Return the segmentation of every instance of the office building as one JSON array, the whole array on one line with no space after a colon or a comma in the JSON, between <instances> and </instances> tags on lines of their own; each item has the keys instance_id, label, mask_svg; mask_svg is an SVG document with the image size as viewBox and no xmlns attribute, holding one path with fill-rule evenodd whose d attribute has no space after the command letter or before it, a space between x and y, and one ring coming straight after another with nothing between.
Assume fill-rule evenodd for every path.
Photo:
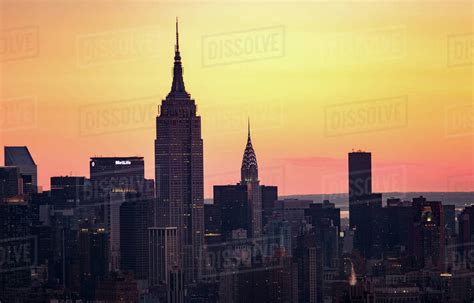
<instances>
[{"instance_id":1,"label":"office building","mask_svg":"<svg viewBox=\"0 0 474 303\"><path fill-rule=\"evenodd\" d=\"M349 222L350 228L355 230L354 237L354 248L366 258L380 258L382 251L382 240L381 228L384 223L381 219L383 218L382 211L382 194L377 194L372 192L372 173L371 152L355 151L348 154L349 187Z\"/></svg>"},{"instance_id":2,"label":"office building","mask_svg":"<svg viewBox=\"0 0 474 303\"><path fill-rule=\"evenodd\" d=\"M276 186L261 185L260 188L261 188L262 204L262 226L265 226L268 222L272 215L273 207L273 202L277 200L278 200L278 187Z\"/></svg>"},{"instance_id":3,"label":"office building","mask_svg":"<svg viewBox=\"0 0 474 303\"><path fill-rule=\"evenodd\" d=\"M214 205L219 208L220 214L220 229L224 241L230 239L233 230L243 229L249 232L251 227L249 212L248 194L246 185L216 185L214 188Z\"/></svg>"},{"instance_id":4,"label":"office building","mask_svg":"<svg viewBox=\"0 0 474 303\"><path fill-rule=\"evenodd\" d=\"M97 284L97 290L95 296L95 302L135 302L139 301L139 295L137 282L130 273L122 273L117 272L109 274L105 279L100 280Z\"/></svg>"},{"instance_id":5,"label":"office building","mask_svg":"<svg viewBox=\"0 0 474 303\"><path fill-rule=\"evenodd\" d=\"M197 281L202 267L202 247L204 243L204 207L203 194L204 190L203 181L203 141L201 137L201 119L198 115L195 101L185 89L179 44L178 23L176 23L176 40L172 84L170 92L162 102L159 115L156 120L155 163L155 174L157 205L157 227L177 227L177 245L179 266L183 271L186 285Z\"/></svg>"},{"instance_id":6,"label":"office building","mask_svg":"<svg viewBox=\"0 0 474 303\"><path fill-rule=\"evenodd\" d=\"M455 235L456 233L456 216L455 205L451 204L452 205L447 205L443 204L444 212L445 216L446 230L446 236L450 237Z\"/></svg>"},{"instance_id":7,"label":"office building","mask_svg":"<svg viewBox=\"0 0 474 303\"><path fill-rule=\"evenodd\" d=\"M222 228L221 210L217 204L204 204L205 224L205 241L207 245L212 244L219 243L222 238Z\"/></svg>"},{"instance_id":8,"label":"office building","mask_svg":"<svg viewBox=\"0 0 474 303\"><path fill-rule=\"evenodd\" d=\"M247 191L247 195L249 218L249 227L248 231L250 236L254 238L259 238L262 234L262 193L258 178L258 166L255 152L251 142L250 127L250 121L248 127L248 135L246 149L245 147L241 168L241 178L240 185L246 186Z\"/></svg>"},{"instance_id":9,"label":"office building","mask_svg":"<svg viewBox=\"0 0 474 303\"><path fill-rule=\"evenodd\" d=\"M323 298L323 272L321 248L318 243L316 231L314 228L308 227L297 237L297 244L293 256L295 265L297 269L297 276L298 302L305 302L313 303L322 302Z\"/></svg>"},{"instance_id":10,"label":"office building","mask_svg":"<svg viewBox=\"0 0 474 303\"><path fill-rule=\"evenodd\" d=\"M424 267L430 269L443 271L446 265L444 257L445 257L446 231L444 209L441 202L437 201L428 201L423 197L413 198L413 203L414 217L409 234L410 238L410 242L409 249L410 253L415 259L420 268Z\"/></svg>"},{"instance_id":11,"label":"office building","mask_svg":"<svg viewBox=\"0 0 474 303\"><path fill-rule=\"evenodd\" d=\"M25 146L5 146L4 150L5 166L15 166L19 168L20 173L23 183L23 189L25 194L29 194L37 192L37 166L27 147Z\"/></svg>"},{"instance_id":12,"label":"office building","mask_svg":"<svg viewBox=\"0 0 474 303\"><path fill-rule=\"evenodd\" d=\"M148 227L150 226L149 217L149 212L154 202L153 199L140 198L137 194L130 194L120 206L120 269L123 271L128 271L133 273L135 279L139 280L148 278L149 258L149 248Z\"/></svg>"},{"instance_id":13,"label":"office building","mask_svg":"<svg viewBox=\"0 0 474 303\"><path fill-rule=\"evenodd\" d=\"M31 230L31 210L26 203L0 203L0 248L2 260L0 270L0 295L8 288L12 288L27 287L31 282L31 267L36 265L36 250L37 244ZM19 251L23 253L18 254Z\"/></svg>"},{"instance_id":14,"label":"office building","mask_svg":"<svg viewBox=\"0 0 474 303\"><path fill-rule=\"evenodd\" d=\"M341 230L340 221L340 209L335 207L335 203L331 203L327 200L324 200L323 203L313 203L309 205L309 208L305 209L305 216L310 218L309 223L316 227L319 226L322 219L328 219L332 221L334 226Z\"/></svg>"},{"instance_id":15,"label":"office building","mask_svg":"<svg viewBox=\"0 0 474 303\"><path fill-rule=\"evenodd\" d=\"M53 204L54 208L59 210L63 209L67 209L76 208L84 203L85 186L85 177L80 177L66 176L64 177L51 177L51 203Z\"/></svg>"},{"instance_id":16,"label":"office building","mask_svg":"<svg viewBox=\"0 0 474 303\"><path fill-rule=\"evenodd\" d=\"M287 199L282 200L278 200L273 203L272 219L275 220L287 221L289 223L291 232L291 242L293 250L296 246L297 242L297 238L305 226L309 223L305 216L305 212L310 206L314 202L311 200Z\"/></svg>"},{"instance_id":17,"label":"office building","mask_svg":"<svg viewBox=\"0 0 474 303\"><path fill-rule=\"evenodd\" d=\"M4 202L5 199L19 195L23 193L23 183L20 175L20 171L18 167L0 167L0 203Z\"/></svg>"},{"instance_id":18,"label":"office building","mask_svg":"<svg viewBox=\"0 0 474 303\"><path fill-rule=\"evenodd\" d=\"M120 207L125 202L140 199L144 195L146 182L144 176L144 162L143 157L92 157L90 160L90 186L91 192L85 195L88 203L92 203L92 205L98 211L100 220L104 223L106 231L109 233L109 243L108 247L109 251L109 271L120 271L121 259L121 236ZM148 219L144 221L148 222Z\"/></svg>"},{"instance_id":19,"label":"office building","mask_svg":"<svg viewBox=\"0 0 474 303\"><path fill-rule=\"evenodd\" d=\"M166 291L167 302L174 303L174 302L179 303L184 301L184 286L183 273L179 266L179 256L177 231L177 227L151 227L148 229L149 241L149 269L148 278L150 286L154 287L158 286L162 286Z\"/></svg>"},{"instance_id":20,"label":"office building","mask_svg":"<svg viewBox=\"0 0 474 303\"><path fill-rule=\"evenodd\" d=\"M470 205L472 206L465 207L462 211L458 216L459 230L457 250L460 259L455 261L458 263L458 268L463 268L472 270L474 267L474 255L473 257L474 249L474 206Z\"/></svg>"},{"instance_id":21,"label":"office building","mask_svg":"<svg viewBox=\"0 0 474 303\"><path fill-rule=\"evenodd\" d=\"M112 192L143 192L144 186L144 162L143 157L92 157L89 164L90 170L90 179L92 192L87 197L94 202L100 203L105 198Z\"/></svg>"},{"instance_id":22,"label":"office building","mask_svg":"<svg viewBox=\"0 0 474 303\"><path fill-rule=\"evenodd\" d=\"M78 248L80 275L80 294L87 300L93 300L95 297L96 286L99 280L103 280L108 272L108 260L109 256L108 251L109 240L108 239L109 235L103 225L98 225L88 222L84 222L80 227L78 234Z\"/></svg>"}]
</instances>

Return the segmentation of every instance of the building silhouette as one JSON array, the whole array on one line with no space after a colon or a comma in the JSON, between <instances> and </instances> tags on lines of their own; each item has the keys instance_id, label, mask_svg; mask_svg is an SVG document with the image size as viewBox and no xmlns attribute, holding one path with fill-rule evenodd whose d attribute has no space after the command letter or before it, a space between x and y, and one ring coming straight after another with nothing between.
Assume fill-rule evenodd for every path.
<instances>
[{"instance_id":1,"label":"building silhouette","mask_svg":"<svg viewBox=\"0 0 474 303\"><path fill-rule=\"evenodd\" d=\"M79 283L80 281L80 292L85 299L92 300L95 298L96 285L98 281L104 278L108 271L108 234L103 225L98 225L85 221L80 227L78 234L78 250L80 270Z\"/></svg>"},{"instance_id":2,"label":"building silhouette","mask_svg":"<svg viewBox=\"0 0 474 303\"><path fill-rule=\"evenodd\" d=\"M13 287L27 287L31 281L31 272L30 268L35 262L36 257L35 244L31 231L31 210L26 203L19 203L0 203L0 246L2 253L2 263L0 273L0 298L7 301L7 298L3 298L4 293L6 288ZM14 249L22 249L22 255L18 254L14 255Z\"/></svg>"},{"instance_id":3,"label":"building silhouette","mask_svg":"<svg viewBox=\"0 0 474 303\"><path fill-rule=\"evenodd\" d=\"M124 203L120 205L120 270L131 271L136 279L148 279L149 257L149 247L148 228L150 224L148 215L151 205L154 201L138 194L128 193Z\"/></svg>"},{"instance_id":4,"label":"building silhouette","mask_svg":"<svg viewBox=\"0 0 474 303\"><path fill-rule=\"evenodd\" d=\"M183 288L182 271L178 269L177 242L177 227L151 227L148 229L149 243L149 275L148 279L151 287L167 286L166 295L168 302L182 302L184 298Z\"/></svg>"},{"instance_id":5,"label":"building silhouette","mask_svg":"<svg viewBox=\"0 0 474 303\"><path fill-rule=\"evenodd\" d=\"M258 178L258 165L255 151L252 144L249 124L247 141L242 160L241 167L241 179L239 183L232 185L214 185L214 205L220 212L220 229L223 239L228 240L232 238L232 231L241 229L245 230L248 238L260 238L263 234L263 221L268 222L273 210L273 202L277 200L277 194L278 190L276 186L268 186L260 185ZM262 208L263 203L266 206L265 213Z\"/></svg>"},{"instance_id":6,"label":"building silhouette","mask_svg":"<svg viewBox=\"0 0 474 303\"><path fill-rule=\"evenodd\" d=\"M443 271L445 268L445 255L446 245L445 241L446 231L444 209L441 202L437 201L429 201L424 197L421 196L413 199L414 216L409 234L410 236L410 243L409 248L410 252L416 259L417 264L421 267L436 269Z\"/></svg>"},{"instance_id":7,"label":"building silhouette","mask_svg":"<svg viewBox=\"0 0 474 303\"><path fill-rule=\"evenodd\" d=\"M220 215L219 229L223 240L227 241L231 239L232 231L240 229L246 230L248 232L250 229L250 220L249 216L250 212L248 200L247 186L245 185L235 184L237 185L218 185L214 186L214 205L218 208Z\"/></svg>"},{"instance_id":8,"label":"building silhouette","mask_svg":"<svg viewBox=\"0 0 474 303\"><path fill-rule=\"evenodd\" d=\"M105 224L105 228L109 235L109 267L111 271L119 271L121 263L121 216L120 212L121 206L124 202L132 200L141 199L145 187L144 170L144 162L143 157L94 157L90 159L90 171L91 193L85 195L90 203L91 201L99 213L100 220Z\"/></svg>"},{"instance_id":9,"label":"building silhouette","mask_svg":"<svg viewBox=\"0 0 474 303\"><path fill-rule=\"evenodd\" d=\"M241 170L241 179L240 184L246 186L249 216L249 235L254 238L260 237L262 234L262 192L258 178L258 166L255 152L251 142L250 125L250 121L248 124L248 135L247 142L242 161Z\"/></svg>"},{"instance_id":10,"label":"building silhouette","mask_svg":"<svg viewBox=\"0 0 474 303\"><path fill-rule=\"evenodd\" d=\"M144 161L143 157L92 157L89 164L90 168L90 178L92 193L88 193L86 197L93 202L98 203L102 203L105 198L112 192L142 192L144 188Z\"/></svg>"},{"instance_id":11,"label":"building silhouette","mask_svg":"<svg viewBox=\"0 0 474 303\"><path fill-rule=\"evenodd\" d=\"M201 118L197 114L195 101L185 89L179 44L178 22L176 22L176 40L172 84L170 92L162 102L160 112L156 120L155 163L155 174L157 206L157 227L177 227L177 246L179 267L183 270L184 280L186 285L198 280L200 273L202 260L201 255L204 238L203 181L203 141L201 137Z\"/></svg>"},{"instance_id":12,"label":"building silhouette","mask_svg":"<svg viewBox=\"0 0 474 303\"><path fill-rule=\"evenodd\" d=\"M261 185L262 197L262 225L264 228L271 218L273 210L273 204L277 199L278 201L278 188L277 186L265 185Z\"/></svg>"},{"instance_id":13,"label":"building silhouette","mask_svg":"<svg viewBox=\"0 0 474 303\"><path fill-rule=\"evenodd\" d=\"M24 193L28 194L37 192L37 166L27 147L25 146L5 146L4 151L5 162L5 166L15 166L19 168L20 173L23 183L23 189Z\"/></svg>"},{"instance_id":14,"label":"building silhouette","mask_svg":"<svg viewBox=\"0 0 474 303\"><path fill-rule=\"evenodd\" d=\"M460 258L459 262L461 263L461 267L466 267L469 269L473 268L474 261L474 257L472 252L474 251L473 243L474 235L474 206L471 205L463 209L463 210L458 216L459 228L458 247Z\"/></svg>"},{"instance_id":15,"label":"building silhouette","mask_svg":"<svg viewBox=\"0 0 474 303\"><path fill-rule=\"evenodd\" d=\"M384 223L382 219L382 194L372 193L372 175L371 152L356 151L348 154L349 188L349 222L350 228L355 230L354 237L354 248L366 258L379 258L382 252L382 235L381 231Z\"/></svg>"},{"instance_id":16,"label":"building silhouette","mask_svg":"<svg viewBox=\"0 0 474 303\"><path fill-rule=\"evenodd\" d=\"M68 209L75 208L82 205L84 203L85 185L86 184L85 177L65 176L59 176L57 177L51 177L50 181L51 185L51 202L54 206L55 209Z\"/></svg>"},{"instance_id":17,"label":"building silhouette","mask_svg":"<svg viewBox=\"0 0 474 303\"><path fill-rule=\"evenodd\" d=\"M18 167L10 166L5 167L0 167L0 203L2 203L5 199L22 194L23 192L23 183L20 175L20 171Z\"/></svg>"}]
</instances>

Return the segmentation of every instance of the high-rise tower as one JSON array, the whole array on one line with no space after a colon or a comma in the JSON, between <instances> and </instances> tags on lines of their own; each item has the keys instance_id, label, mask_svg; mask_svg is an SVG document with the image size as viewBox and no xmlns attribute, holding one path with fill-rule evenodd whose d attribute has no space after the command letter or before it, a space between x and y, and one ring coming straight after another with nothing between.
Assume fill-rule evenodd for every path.
<instances>
[{"instance_id":1,"label":"high-rise tower","mask_svg":"<svg viewBox=\"0 0 474 303\"><path fill-rule=\"evenodd\" d=\"M348 154L349 190L349 211L350 215L349 219L351 228L360 228L360 225L366 222L366 216L365 209L361 207L365 206L367 200L372 192L372 177L371 156L371 152L355 151Z\"/></svg>"},{"instance_id":2,"label":"high-rise tower","mask_svg":"<svg viewBox=\"0 0 474 303\"><path fill-rule=\"evenodd\" d=\"M355 151L348 154L349 192L349 224L351 229L355 229L354 240L354 248L367 258L376 258L380 257L382 240L380 225L384 223L381 221L382 203L382 194L372 192L372 173L371 152Z\"/></svg>"},{"instance_id":3,"label":"high-rise tower","mask_svg":"<svg viewBox=\"0 0 474 303\"><path fill-rule=\"evenodd\" d=\"M4 158L5 166L17 166L19 169L21 178L23 182L23 191L25 194L29 194L37 192L37 166L27 147L25 146L4 146Z\"/></svg>"},{"instance_id":4,"label":"high-rise tower","mask_svg":"<svg viewBox=\"0 0 474 303\"><path fill-rule=\"evenodd\" d=\"M240 185L247 185L249 215L250 221L250 233L253 238L260 237L262 233L262 193L258 178L258 166L255 152L252 145L250 131L250 121L248 124L248 135L246 149L245 147L241 168L241 180Z\"/></svg>"},{"instance_id":5,"label":"high-rise tower","mask_svg":"<svg viewBox=\"0 0 474 303\"><path fill-rule=\"evenodd\" d=\"M201 119L196 113L196 106L195 101L185 89L179 44L178 22L176 20L176 40L172 84L170 92L162 102L160 112L156 120L155 161L155 175L157 204L156 211L156 227L176 227L178 264L184 275L184 283L188 284L197 280L201 269L201 259L204 231L203 196L203 141L201 137Z\"/></svg>"}]
</instances>

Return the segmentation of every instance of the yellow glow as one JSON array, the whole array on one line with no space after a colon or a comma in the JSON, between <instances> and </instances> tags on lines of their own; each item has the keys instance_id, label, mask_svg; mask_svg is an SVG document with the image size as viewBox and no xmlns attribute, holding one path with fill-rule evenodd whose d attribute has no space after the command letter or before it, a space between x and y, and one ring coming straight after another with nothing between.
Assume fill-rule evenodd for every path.
<instances>
[{"instance_id":1,"label":"yellow glow","mask_svg":"<svg viewBox=\"0 0 474 303\"><path fill-rule=\"evenodd\" d=\"M2 1L1 27L11 50L1 52L0 105L9 118L0 117L0 145L28 145L39 167L40 184L48 189L50 176L70 174L89 176L88 159L92 156L145 156L147 177L154 178L153 145L157 107L170 89L174 44L174 18L180 17L180 42L186 88L196 100L203 125L206 198L212 196L212 185L236 183L240 176L240 163L246 140L247 118L252 120L252 140L257 156L262 183L279 185L279 194L315 193L347 190L347 152L359 148L373 152L374 167L383 168L374 172L375 191L472 190L473 162L472 95L472 58L462 58L449 51L451 46L472 42L472 36L455 36L472 32L473 10L471 1L302 1L225 1L221 2L187 1L20 1ZM374 123L348 126L347 113L362 110L367 115L372 106L378 115ZM238 53L237 39L253 43L249 54ZM131 116L113 121L100 116L103 112L120 116L132 112ZM234 49L223 58L224 43L229 40ZM11 107L12 101L24 105L21 115ZM465 122L467 126L449 124L451 120ZM23 47L13 42L24 41ZM91 121L94 116L102 122ZM27 27L20 31L10 30Z\"/></svg>"}]
</instances>

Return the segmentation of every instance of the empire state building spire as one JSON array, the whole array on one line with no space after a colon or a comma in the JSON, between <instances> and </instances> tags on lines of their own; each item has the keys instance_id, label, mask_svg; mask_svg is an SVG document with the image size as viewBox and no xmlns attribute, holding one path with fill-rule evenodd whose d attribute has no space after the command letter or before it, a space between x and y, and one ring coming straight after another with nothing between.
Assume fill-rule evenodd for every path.
<instances>
[{"instance_id":1,"label":"empire state building spire","mask_svg":"<svg viewBox=\"0 0 474 303\"><path fill-rule=\"evenodd\" d=\"M250 121L248 121L248 135L247 144L244 152L241 169L241 183L244 183L258 181L258 168L256 156L255 152L252 145L250 131Z\"/></svg>"},{"instance_id":2,"label":"empire state building spire","mask_svg":"<svg viewBox=\"0 0 474 303\"><path fill-rule=\"evenodd\" d=\"M175 54L174 59L173 76L173 80L171 90L169 94L168 93L168 98L182 98L189 99L189 94L186 92L183 77L183 70L182 66L180 53L179 48L179 35L178 18L176 18L176 35Z\"/></svg>"},{"instance_id":3,"label":"empire state building spire","mask_svg":"<svg viewBox=\"0 0 474 303\"><path fill-rule=\"evenodd\" d=\"M166 99L162 100L156 122L155 159L156 224L159 229L157 233L158 241L172 241L166 253L170 255L169 260L159 263L153 270L157 282L168 281L167 286L168 295L173 288L173 302L188 302L182 296L188 296L186 289L202 278L204 234L204 189L203 140L201 134L201 118L196 112L196 103L185 90L182 73L179 39L178 23L176 19L176 39L172 87ZM177 284L170 282L171 272L177 272L175 277Z\"/></svg>"}]
</instances>

